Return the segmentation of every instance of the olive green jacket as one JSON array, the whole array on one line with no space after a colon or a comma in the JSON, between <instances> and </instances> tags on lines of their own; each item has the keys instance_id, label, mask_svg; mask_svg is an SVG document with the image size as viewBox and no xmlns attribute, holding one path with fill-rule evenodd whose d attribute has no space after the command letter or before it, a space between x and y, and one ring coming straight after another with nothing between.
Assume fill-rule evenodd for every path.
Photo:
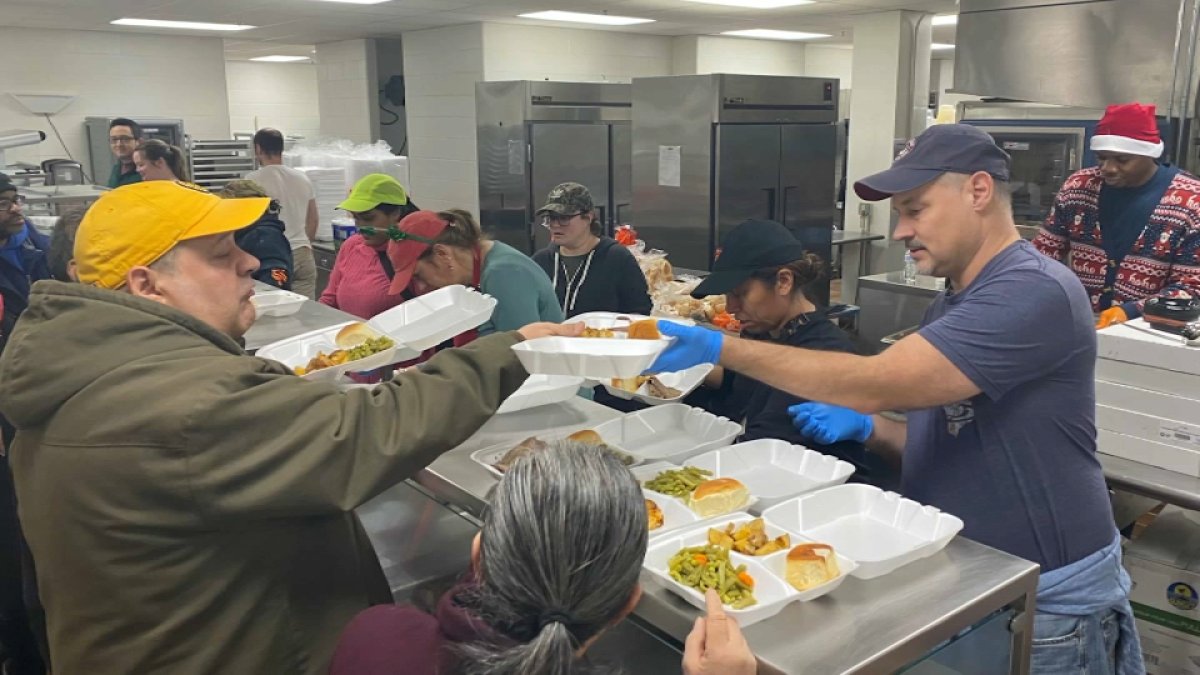
<instances>
[{"instance_id":1,"label":"olive green jacket","mask_svg":"<svg viewBox=\"0 0 1200 675\"><path fill-rule=\"evenodd\" d=\"M325 673L341 628L370 602L390 601L377 562L351 510L415 472L469 437L528 376L509 348L520 338L516 333L498 334L436 356L421 369L376 388L339 392L332 384L303 381L279 363L246 355L232 339L196 319L160 304L118 292L56 282L40 282L0 361L0 408L19 430L10 454L23 526L33 554L47 617L54 671L66 675L168 674L278 675Z\"/></svg>"}]
</instances>

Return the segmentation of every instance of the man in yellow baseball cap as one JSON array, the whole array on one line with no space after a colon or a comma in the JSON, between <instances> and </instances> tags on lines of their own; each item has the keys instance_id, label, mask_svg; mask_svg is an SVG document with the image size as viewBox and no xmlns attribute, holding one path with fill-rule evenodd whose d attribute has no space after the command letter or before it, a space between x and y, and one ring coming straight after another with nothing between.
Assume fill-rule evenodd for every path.
<instances>
[{"instance_id":1,"label":"man in yellow baseball cap","mask_svg":"<svg viewBox=\"0 0 1200 675\"><path fill-rule=\"evenodd\" d=\"M258 262L234 245L234 232L258 218L269 200L219 198L187 185L155 180L119 188L98 199L79 228L75 251L80 284L40 281L0 360L0 408L18 430L10 455L22 528L34 556L55 672L118 675L129 673L319 675L327 672L338 636L351 618L371 604L391 601L391 592L352 510L415 473L471 436L529 376L511 349L520 340L582 331L548 323L490 335L464 348L445 350L422 366L369 390L339 391L335 383L301 379L284 364L247 355L235 340L253 320L251 275Z\"/></svg>"}]
</instances>

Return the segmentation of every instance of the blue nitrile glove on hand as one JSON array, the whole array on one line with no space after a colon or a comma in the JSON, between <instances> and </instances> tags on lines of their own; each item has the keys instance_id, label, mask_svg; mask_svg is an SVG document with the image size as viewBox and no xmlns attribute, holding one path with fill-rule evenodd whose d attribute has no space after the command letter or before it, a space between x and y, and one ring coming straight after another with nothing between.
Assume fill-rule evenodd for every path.
<instances>
[{"instance_id":1,"label":"blue nitrile glove on hand","mask_svg":"<svg viewBox=\"0 0 1200 675\"><path fill-rule=\"evenodd\" d=\"M848 408L822 403L809 402L790 406L787 413L792 417L794 426L805 436L822 445L828 445L841 441L851 440L863 443L872 435L874 425L872 416L863 414Z\"/></svg>"},{"instance_id":2,"label":"blue nitrile glove on hand","mask_svg":"<svg viewBox=\"0 0 1200 675\"><path fill-rule=\"evenodd\" d=\"M651 373L677 372L702 364L716 364L719 360L723 344L723 336L721 332L693 326L687 326L671 321L659 320L657 324L660 333L665 337L675 338L672 342L658 357L646 372Z\"/></svg>"}]
</instances>

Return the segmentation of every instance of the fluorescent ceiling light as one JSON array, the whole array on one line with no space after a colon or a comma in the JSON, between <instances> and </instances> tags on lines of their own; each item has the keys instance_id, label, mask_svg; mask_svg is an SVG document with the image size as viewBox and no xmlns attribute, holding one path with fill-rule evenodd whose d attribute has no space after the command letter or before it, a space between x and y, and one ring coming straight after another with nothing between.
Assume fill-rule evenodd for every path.
<instances>
[{"instance_id":1,"label":"fluorescent ceiling light","mask_svg":"<svg viewBox=\"0 0 1200 675\"><path fill-rule=\"evenodd\" d=\"M164 20L128 18L122 18L109 22L114 25L180 29L185 30L232 31L241 31L256 28L256 26L248 25Z\"/></svg>"},{"instance_id":2,"label":"fluorescent ceiling light","mask_svg":"<svg viewBox=\"0 0 1200 675\"><path fill-rule=\"evenodd\" d=\"M519 14L520 18L567 22L572 22L605 25L630 25L654 22L654 20L650 19L602 14L595 14L553 10Z\"/></svg>"},{"instance_id":3,"label":"fluorescent ceiling light","mask_svg":"<svg viewBox=\"0 0 1200 675\"><path fill-rule=\"evenodd\" d=\"M930 46L931 50L952 50L956 47L954 44L940 43L932 43Z\"/></svg>"},{"instance_id":4,"label":"fluorescent ceiling light","mask_svg":"<svg viewBox=\"0 0 1200 675\"><path fill-rule=\"evenodd\" d=\"M305 61L309 60L309 57L303 56L279 55L269 55L267 56L262 56L249 59L250 61L269 62L290 62Z\"/></svg>"},{"instance_id":5,"label":"fluorescent ceiling light","mask_svg":"<svg viewBox=\"0 0 1200 675\"><path fill-rule=\"evenodd\" d=\"M685 1L707 4L721 5L757 9L772 9L810 4L814 4L815 0L687 0Z\"/></svg>"},{"instance_id":6,"label":"fluorescent ceiling light","mask_svg":"<svg viewBox=\"0 0 1200 675\"><path fill-rule=\"evenodd\" d=\"M767 29L751 29L747 30L723 31L721 35L752 38L780 40L806 40L831 37L829 34L794 31L790 31Z\"/></svg>"},{"instance_id":7,"label":"fluorescent ceiling light","mask_svg":"<svg viewBox=\"0 0 1200 675\"><path fill-rule=\"evenodd\" d=\"M338 2L352 4L359 4L366 5L381 4L392 0L321 0L327 2Z\"/></svg>"},{"instance_id":8,"label":"fluorescent ceiling light","mask_svg":"<svg viewBox=\"0 0 1200 675\"><path fill-rule=\"evenodd\" d=\"M958 14L952 14L950 15L935 15L932 20L932 26L939 26L956 25L958 22Z\"/></svg>"}]
</instances>

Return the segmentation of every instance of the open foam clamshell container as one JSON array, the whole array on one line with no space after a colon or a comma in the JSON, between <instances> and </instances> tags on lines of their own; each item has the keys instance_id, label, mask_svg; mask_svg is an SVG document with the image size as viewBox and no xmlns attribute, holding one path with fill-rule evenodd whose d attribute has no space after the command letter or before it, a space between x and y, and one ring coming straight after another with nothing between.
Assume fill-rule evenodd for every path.
<instances>
[{"instance_id":1,"label":"open foam clamshell container","mask_svg":"<svg viewBox=\"0 0 1200 675\"><path fill-rule=\"evenodd\" d=\"M251 297L251 302L255 306L257 317L280 317L289 316L298 312L303 305L308 300L306 296L289 291L280 289L276 290L257 292Z\"/></svg>"},{"instance_id":2,"label":"open foam clamshell container","mask_svg":"<svg viewBox=\"0 0 1200 675\"><path fill-rule=\"evenodd\" d=\"M746 564L746 571L754 580L754 594L757 604L743 609L732 609L726 605L726 612L737 619L739 625L743 627L775 616L789 603L811 601L834 591L857 570L857 563L843 555L833 546L839 568L839 576L821 585L801 592L785 581L786 557L791 548L765 556L752 556L730 551L730 560L734 567ZM722 529L728 524L742 525L755 517L747 513L737 513L701 522L687 528L675 531L653 539L649 545L643 567L653 579L701 610L705 609L704 596L697 590L672 579L669 573L669 561L680 549L708 544L707 533L710 528ZM792 547L810 541L806 538L766 522L766 533L772 538L787 533L792 541Z\"/></svg>"},{"instance_id":3,"label":"open foam clamshell container","mask_svg":"<svg viewBox=\"0 0 1200 675\"><path fill-rule=\"evenodd\" d=\"M303 367L320 352L330 353L338 348L335 341L337 334L342 328L355 322L346 322L330 327L316 330L279 341L263 347L255 352L257 357L278 361L290 368ZM395 346L367 357L305 374L301 377L307 380L336 382L346 373L368 371L395 363L417 358L421 353L398 343ZM372 329L382 333L378 327L372 325Z\"/></svg>"},{"instance_id":4,"label":"open foam clamshell container","mask_svg":"<svg viewBox=\"0 0 1200 675\"><path fill-rule=\"evenodd\" d=\"M778 439L758 439L698 455L687 460L688 465L712 471L716 475L740 480L758 500L756 508L747 510L758 512L798 495L845 483L854 472L854 465L800 445L793 445Z\"/></svg>"},{"instance_id":5,"label":"open foam clamshell container","mask_svg":"<svg viewBox=\"0 0 1200 675\"><path fill-rule=\"evenodd\" d=\"M680 402L702 384L707 376L715 367L711 364L701 364L685 370L658 374L656 376L663 385L679 390L679 395L668 398L661 398L650 395L649 384L643 384L635 393L613 386L611 380L600 383L608 393L615 397L627 400L635 400L654 406Z\"/></svg>"},{"instance_id":6,"label":"open foam clamshell container","mask_svg":"<svg viewBox=\"0 0 1200 675\"><path fill-rule=\"evenodd\" d=\"M471 459L482 466L490 473L498 479L503 477L503 473L498 470L494 465L502 459L508 452L525 440L523 438L496 444L476 451L471 454ZM622 447L609 437L601 434L601 438L605 441L605 445L620 455L624 456L627 466L633 467L641 464L645 460L636 453L631 452ZM546 443L551 443L565 439L572 434L585 429L592 429L598 431L599 427L584 427L570 431L535 436L540 440Z\"/></svg>"},{"instance_id":7,"label":"open foam clamshell container","mask_svg":"<svg viewBox=\"0 0 1200 675\"><path fill-rule=\"evenodd\" d=\"M527 371L533 374L579 376L604 384L615 378L630 378L642 374L670 343L670 339L650 340L629 340L623 332L612 338L585 338L545 337L519 343L512 348ZM572 317L566 323L583 323L590 328L607 329L629 325L633 321L650 318L639 315L626 315L604 312L591 312Z\"/></svg>"},{"instance_id":8,"label":"open foam clamshell container","mask_svg":"<svg viewBox=\"0 0 1200 675\"><path fill-rule=\"evenodd\" d=\"M730 445L742 431L740 424L687 405L674 403L641 410L597 425L595 429L601 436L647 460L657 460L682 465L687 458Z\"/></svg>"},{"instance_id":9,"label":"open foam clamshell container","mask_svg":"<svg viewBox=\"0 0 1200 675\"><path fill-rule=\"evenodd\" d=\"M764 511L762 516L768 524L797 534L806 539L831 545L835 551L859 564L854 576L864 579L877 578L916 560L930 556L944 548L964 526L960 519L936 509L868 485L851 484L832 487L786 501Z\"/></svg>"},{"instance_id":10,"label":"open foam clamshell container","mask_svg":"<svg viewBox=\"0 0 1200 675\"><path fill-rule=\"evenodd\" d=\"M678 524L687 524L713 518L724 518L727 514L705 517L693 511L688 504L688 499L669 495L657 492L646 487L645 483L653 479L663 471L679 469L682 467L667 462L656 461L629 467L639 483L649 499L653 499L664 511L664 526L651 532L652 538L668 530L678 526L669 523L668 505L674 513L682 508L693 517L688 521L682 518L675 519ZM749 511L755 509L759 499L751 491L748 500L744 505L737 507L736 511ZM711 479L726 477L719 474L714 474ZM690 466L694 466L689 462L685 462Z\"/></svg>"},{"instance_id":11,"label":"open foam clamshell container","mask_svg":"<svg viewBox=\"0 0 1200 675\"><path fill-rule=\"evenodd\" d=\"M497 414L504 414L557 403L571 399L585 383L584 378L569 376L541 375L531 375L519 389L506 399L497 411Z\"/></svg>"},{"instance_id":12,"label":"open foam clamshell container","mask_svg":"<svg viewBox=\"0 0 1200 675\"><path fill-rule=\"evenodd\" d=\"M398 306L381 313L368 322L374 329L391 337L399 343L418 351L429 349L487 322L491 317L497 304L496 299L461 285L451 285L417 297Z\"/></svg>"}]
</instances>

